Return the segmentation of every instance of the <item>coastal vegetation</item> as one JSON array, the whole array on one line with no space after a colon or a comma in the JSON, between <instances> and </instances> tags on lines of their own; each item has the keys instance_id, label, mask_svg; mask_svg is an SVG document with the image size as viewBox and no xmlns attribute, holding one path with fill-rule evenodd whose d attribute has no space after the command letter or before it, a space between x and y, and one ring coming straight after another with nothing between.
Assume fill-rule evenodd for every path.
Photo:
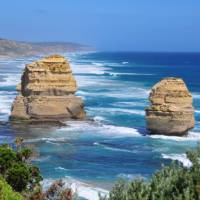
<instances>
[{"instance_id":1,"label":"coastal vegetation","mask_svg":"<svg viewBox=\"0 0 200 200\"><path fill-rule=\"evenodd\" d=\"M11 186L1 177L0 178L0 200L23 200L23 199L22 195L21 195L13 190Z\"/></svg>"},{"instance_id":2,"label":"coastal vegetation","mask_svg":"<svg viewBox=\"0 0 200 200\"><path fill-rule=\"evenodd\" d=\"M100 200L174 200L200 200L200 145L194 150L186 152L187 157L192 163L191 167L185 167L179 162L173 162L168 166L163 166L161 170L155 173L150 180L136 179L130 182L123 180L119 180L114 186L107 197L100 196ZM15 142L15 146L4 144L0 145L0 200L46 200L50 199L67 200L76 199L76 195L74 195L71 189L67 188L62 180L55 181L47 191L43 191L40 182L42 179L39 168L31 164L31 158L36 155L32 149L24 144L22 138L16 138Z\"/></svg>"},{"instance_id":3,"label":"coastal vegetation","mask_svg":"<svg viewBox=\"0 0 200 200\"><path fill-rule=\"evenodd\" d=\"M168 166L163 166L161 170L155 173L149 181L146 181L142 179L136 179L131 182L127 182L123 180L119 180L114 186L108 197L100 197L101 200L199 200L200 198L200 146L195 150L186 152L187 158L191 161L192 165L190 168L184 167L180 162L174 162Z\"/></svg>"},{"instance_id":4,"label":"coastal vegetation","mask_svg":"<svg viewBox=\"0 0 200 200\"><path fill-rule=\"evenodd\" d=\"M40 54L48 54L54 52L65 52L84 51L91 51L94 49L93 48L89 46L76 43L66 42L25 42L17 41L6 39L0 38L0 58L9 58L21 56L32 56Z\"/></svg>"},{"instance_id":5,"label":"coastal vegetation","mask_svg":"<svg viewBox=\"0 0 200 200\"><path fill-rule=\"evenodd\" d=\"M4 144L0 145L0 200L46 200L50 199L65 200L70 200L76 198L71 189L64 187L64 183L60 180L53 183L47 191L43 191L40 183L43 179L40 172L39 168L31 164L31 160L37 155L32 148L24 144L22 138L16 138L15 145Z\"/></svg>"}]
</instances>

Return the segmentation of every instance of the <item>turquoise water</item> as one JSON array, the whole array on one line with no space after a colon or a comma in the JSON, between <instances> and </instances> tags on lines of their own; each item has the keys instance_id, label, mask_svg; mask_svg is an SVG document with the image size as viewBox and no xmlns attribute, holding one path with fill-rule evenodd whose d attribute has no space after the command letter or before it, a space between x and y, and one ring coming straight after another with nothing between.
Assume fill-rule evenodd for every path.
<instances>
[{"instance_id":1,"label":"turquoise water","mask_svg":"<svg viewBox=\"0 0 200 200\"><path fill-rule=\"evenodd\" d=\"M186 166L190 165L184 154L186 150L194 148L200 139L200 54L174 53L142 53L116 52L114 53L89 53L63 54L70 60L72 69L77 81L79 88L76 95L80 96L84 99L87 115L94 119L94 122L67 122L68 126L60 128L43 126L42 127L23 125L13 126L9 125L0 127L0 142L8 141L12 142L14 137L19 136L23 136L27 142L35 146L35 147L41 155L33 162L39 166L45 179L44 185L47 185L54 179L62 178L73 187L77 189L80 196L93 200L98 199L97 196L98 191L105 192L110 189L115 181L120 178L124 178L130 180L136 177L142 177L147 179L157 170L161 168L162 164L167 164L174 160L179 160ZM194 98L196 124L194 129L190 131L188 137L181 138L177 137L157 136L149 136L145 128L145 115L144 110L148 103L148 97L150 89L156 82L165 77L169 76L182 77L186 83ZM36 57L0 61L0 120L7 121L13 99L17 94L15 90L15 86L20 80L20 76L25 64L39 58Z\"/></svg>"}]
</instances>

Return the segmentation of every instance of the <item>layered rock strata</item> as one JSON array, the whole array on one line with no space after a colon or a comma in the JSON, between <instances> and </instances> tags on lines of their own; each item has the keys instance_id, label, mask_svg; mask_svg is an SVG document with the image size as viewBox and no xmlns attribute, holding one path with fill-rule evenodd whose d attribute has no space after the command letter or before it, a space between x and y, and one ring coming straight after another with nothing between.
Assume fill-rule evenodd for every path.
<instances>
[{"instance_id":1,"label":"layered rock strata","mask_svg":"<svg viewBox=\"0 0 200 200\"><path fill-rule=\"evenodd\" d=\"M187 88L183 80L179 78L165 78L155 85L152 89L150 93L149 99L151 104L146 110L146 116L147 128L150 132L152 134L172 135L181 136L187 134L188 130L194 127L194 109L192 103L192 97Z\"/></svg>"},{"instance_id":2,"label":"layered rock strata","mask_svg":"<svg viewBox=\"0 0 200 200\"><path fill-rule=\"evenodd\" d=\"M26 66L21 79L21 83L16 87L20 94L16 97L13 103L11 113L10 120L53 120L58 121L66 119L85 119L85 114L83 102L81 98L74 95L77 90L77 86L68 62L64 57L57 55L53 55L27 65Z\"/></svg>"}]
</instances>

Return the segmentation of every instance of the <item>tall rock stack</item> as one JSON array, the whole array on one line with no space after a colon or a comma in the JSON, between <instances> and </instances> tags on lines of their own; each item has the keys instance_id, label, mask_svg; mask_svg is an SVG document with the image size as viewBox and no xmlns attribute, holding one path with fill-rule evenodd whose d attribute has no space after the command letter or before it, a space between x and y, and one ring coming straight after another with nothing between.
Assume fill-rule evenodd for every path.
<instances>
[{"instance_id":1,"label":"tall rock stack","mask_svg":"<svg viewBox=\"0 0 200 200\"><path fill-rule=\"evenodd\" d=\"M85 119L85 113L82 99L80 97L76 97L74 94L77 90L77 86L68 62L64 57L57 55L53 55L27 65L26 66L21 79L21 84L17 86L17 89L20 93L13 102L10 120L47 120L58 121L68 119Z\"/></svg>"},{"instance_id":2,"label":"tall rock stack","mask_svg":"<svg viewBox=\"0 0 200 200\"><path fill-rule=\"evenodd\" d=\"M146 116L147 128L151 134L173 135L182 136L187 134L188 130L194 127L194 110L192 104L192 97L187 88L183 80L179 78L165 78L158 83L152 88L149 99L151 104L146 110Z\"/></svg>"}]
</instances>

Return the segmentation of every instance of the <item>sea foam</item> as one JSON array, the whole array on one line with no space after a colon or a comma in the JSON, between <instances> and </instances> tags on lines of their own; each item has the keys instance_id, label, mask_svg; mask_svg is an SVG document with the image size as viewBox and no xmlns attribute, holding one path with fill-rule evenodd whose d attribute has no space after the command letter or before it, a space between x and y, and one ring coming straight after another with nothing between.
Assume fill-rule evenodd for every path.
<instances>
[{"instance_id":1,"label":"sea foam","mask_svg":"<svg viewBox=\"0 0 200 200\"><path fill-rule=\"evenodd\" d=\"M106 196L108 195L108 191L101 188L95 187L89 184L79 181L68 176L61 180L63 180L65 184L64 187L67 188L71 188L73 192L74 192L80 197L84 198L88 200L99 200L99 194L103 195L101 196ZM45 190L49 188L50 186L55 180L51 179L44 179L41 184Z\"/></svg>"},{"instance_id":2,"label":"sea foam","mask_svg":"<svg viewBox=\"0 0 200 200\"><path fill-rule=\"evenodd\" d=\"M122 113L129 114L141 115L144 116L145 114L145 112L143 110L131 109L115 108L102 108L104 107L98 108L94 107L94 108L91 107L87 110L95 112L93 111L96 111L102 113L100 112L106 113L104 112L112 113L116 113L121 114L119 113L124 114Z\"/></svg>"},{"instance_id":3,"label":"sea foam","mask_svg":"<svg viewBox=\"0 0 200 200\"><path fill-rule=\"evenodd\" d=\"M97 143L99 142L94 142L94 145L97 146L101 147L107 150L120 152L131 153L136 153L136 151L132 150L125 149L119 148L111 147L105 144Z\"/></svg>"},{"instance_id":4,"label":"sea foam","mask_svg":"<svg viewBox=\"0 0 200 200\"><path fill-rule=\"evenodd\" d=\"M182 142L189 141L200 141L200 133L194 132L188 132L190 133L186 136L179 137L177 136L172 136L158 135L154 135L148 136L154 139L162 139L167 140L180 141L184 141Z\"/></svg>"},{"instance_id":5,"label":"sea foam","mask_svg":"<svg viewBox=\"0 0 200 200\"><path fill-rule=\"evenodd\" d=\"M162 156L165 160L166 159L176 160L182 163L183 165L183 166L187 167L191 167L192 165L191 161L187 158L186 154L162 154Z\"/></svg>"},{"instance_id":6,"label":"sea foam","mask_svg":"<svg viewBox=\"0 0 200 200\"><path fill-rule=\"evenodd\" d=\"M10 73L10 74L8 73L6 74L1 74L3 77L1 81L0 82L0 86L13 86L17 85L20 81L20 79L21 75L17 73L15 74Z\"/></svg>"},{"instance_id":7,"label":"sea foam","mask_svg":"<svg viewBox=\"0 0 200 200\"><path fill-rule=\"evenodd\" d=\"M103 124L99 122L84 122L80 121L74 122L71 121L67 122L68 125L69 126L60 128L59 131L67 132L70 131L74 133L75 132L85 132L86 129L88 134L100 134L116 136L120 135L127 136L131 136L135 137L136 136L140 136L140 134L137 129L132 128L128 127L117 126L113 125L109 125Z\"/></svg>"}]
</instances>

